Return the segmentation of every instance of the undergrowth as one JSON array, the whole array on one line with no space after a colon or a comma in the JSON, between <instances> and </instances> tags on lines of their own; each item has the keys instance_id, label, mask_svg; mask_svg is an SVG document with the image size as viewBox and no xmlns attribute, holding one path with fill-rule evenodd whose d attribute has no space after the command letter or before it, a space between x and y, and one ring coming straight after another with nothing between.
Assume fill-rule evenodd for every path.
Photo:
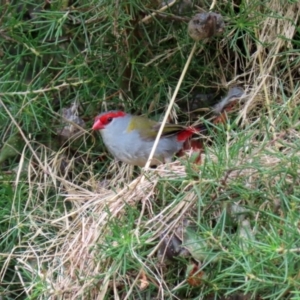
<instances>
[{"instance_id":1,"label":"undergrowth","mask_svg":"<svg viewBox=\"0 0 300 300\"><path fill-rule=\"evenodd\" d=\"M299 299L299 254L300 250L299 225L300 192L299 187L299 56L299 1L176 1L163 9L164 1L42 1L2 2L0 8L0 133L1 137L0 234L0 299ZM223 34L199 42L181 86L169 121L190 124L200 120L208 126L200 165L187 156L177 158L172 162L144 172L113 160L98 135L90 130L95 116L101 111L118 108L158 120L162 119L194 43L187 33L188 20L197 13L211 9L223 16L226 25ZM245 92L223 124L214 124L205 118L203 111L221 99L233 85L243 88Z\"/></svg>"}]
</instances>

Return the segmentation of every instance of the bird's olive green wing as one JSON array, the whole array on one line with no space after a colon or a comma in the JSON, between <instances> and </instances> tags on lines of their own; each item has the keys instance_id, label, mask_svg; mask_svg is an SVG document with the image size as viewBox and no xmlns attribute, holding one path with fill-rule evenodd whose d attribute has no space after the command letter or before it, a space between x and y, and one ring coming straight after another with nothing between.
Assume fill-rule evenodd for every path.
<instances>
[{"instance_id":1,"label":"bird's olive green wing","mask_svg":"<svg viewBox=\"0 0 300 300\"><path fill-rule=\"evenodd\" d=\"M161 123L151 120L141 116L135 116L131 121L127 129L128 133L129 132L138 128L140 135L143 139L150 140L155 138L159 130ZM163 136L169 136L178 133L178 131L183 130L185 127L181 125L171 124L166 124L163 131Z\"/></svg>"}]
</instances>

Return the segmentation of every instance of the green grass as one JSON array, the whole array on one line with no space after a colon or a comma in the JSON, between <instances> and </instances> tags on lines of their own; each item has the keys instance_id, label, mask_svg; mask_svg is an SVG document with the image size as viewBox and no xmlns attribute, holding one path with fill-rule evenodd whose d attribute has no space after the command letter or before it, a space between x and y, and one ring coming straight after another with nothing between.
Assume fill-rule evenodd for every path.
<instances>
[{"instance_id":1,"label":"green grass","mask_svg":"<svg viewBox=\"0 0 300 300\"><path fill-rule=\"evenodd\" d=\"M299 36L298 1L217 1L212 9L224 17L226 25L224 34L199 43L183 81L171 113L171 120L186 124L201 120L209 126L207 136L203 138L205 146L199 166L186 156L144 173L112 160L98 135L90 131L94 118L100 111L119 108L159 120L163 117L194 43L187 33L187 20L198 11L197 6L209 11L211 3L207 1L196 1L180 15L180 7L172 6L146 22L144 18L161 8L157 1L81 1L44 1L4 2L0 5L0 164L0 299L226 299L300 299L299 268L300 261L299 214L300 205L299 174ZM224 96L232 85L245 88L245 95L223 126L210 123L201 112L188 111L210 106ZM75 102L81 124L72 127L61 115ZM200 273L191 279L193 267Z\"/></svg>"}]
</instances>

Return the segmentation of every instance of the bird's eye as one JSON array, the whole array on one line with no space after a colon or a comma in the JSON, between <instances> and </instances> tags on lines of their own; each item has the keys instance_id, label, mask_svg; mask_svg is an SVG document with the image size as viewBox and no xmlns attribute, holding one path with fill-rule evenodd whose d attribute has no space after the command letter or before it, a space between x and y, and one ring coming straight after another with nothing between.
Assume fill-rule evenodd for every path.
<instances>
[{"instance_id":1,"label":"bird's eye","mask_svg":"<svg viewBox=\"0 0 300 300\"><path fill-rule=\"evenodd\" d=\"M112 117L108 117L107 120L108 123L112 121Z\"/></svg>"}]
</instances>

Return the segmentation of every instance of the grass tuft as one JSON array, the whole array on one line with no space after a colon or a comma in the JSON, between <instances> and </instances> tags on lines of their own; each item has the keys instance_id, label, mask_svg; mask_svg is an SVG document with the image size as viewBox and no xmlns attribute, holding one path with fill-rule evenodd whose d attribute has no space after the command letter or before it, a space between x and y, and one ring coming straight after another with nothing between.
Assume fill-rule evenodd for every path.
<instances>
[{"instance_id":1,"label":"grass tuft","mask_svg":"<svg viewBox=\"0 0 300 300\"><path fill-rule=\"evenodd\" d=\"M190 1L173 1L168 4L157 1L92 1L47 2L3 3L0 8L0 114L1 138L0 161L1 165L0 204L0 299L282 299L299 299L299 216L299 98L299 2L295 1L240 1L224 2ZM141 171L111 159L99 137L90 130L93 119L100 111L119 108L161 121L166 115L169 103L170 115L168 120L189 124L202 120L208 127L200 165L193 162L193 155L177 158L171 163ZM224 34L196 44L195 53L191 52L194 42L187 36L187 22L194 14L202 10L208 11L210 7L224 17L226 25ZM221 99L232 86L240 86L246 91L224 124L213 124L201 115L201 111ZM188 69L183 74L190 52L192 56Z\"/></svg>"}]
</instances>

